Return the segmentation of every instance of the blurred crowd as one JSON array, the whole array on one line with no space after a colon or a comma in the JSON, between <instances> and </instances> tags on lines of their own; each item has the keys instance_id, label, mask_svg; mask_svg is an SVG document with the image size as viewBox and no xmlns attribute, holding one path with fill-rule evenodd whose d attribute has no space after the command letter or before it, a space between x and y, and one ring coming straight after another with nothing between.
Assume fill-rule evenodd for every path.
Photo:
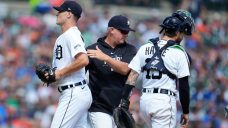
<instances>
[{"instance_id":1,"label":"blurred crowd","mask_svg":"<svg viewBox=\"0 0 228 128\"><path fill-rule=\"evenodd\" d=\"M56 18L54 10L51 10L46 13L39 13L33 12L33 15L23 16L10 16L0 17L0 128L47 128L49 127L58 102L58 97L59 93L55 84L48 87L43 86L43 84L37 77L34 72L34 65L41 62L51 64L52 50L56 39L60 33L60 29L55 23ZM188 8L194 14L195 20L195 31L192 36L187 38L182 42L192 58L190 86L191 90L190 117L190 128L228 128L228 119L224 119L224 106L228 104L228 27L228 23L220 19L224 18L228 22L228 13L212 13L216 15L211 16L211 12L205 8L199 8L198 13L194 13L194 9ZM94 10L85 10L84 15L79 21L78 26L82 33L86 46L96 42L97 38L105 35L107 28L108 21L112 15L108 9L104 9L102 13L98 13ZM135 20L129 17L133 24L137 32L129 34L128 42L134 45L138 48L142 45L146 43L148 39L159 36L159 25L164 17L153 17ZM139 110L139 105L140 87L134 91L131 97L131 102L130 109L136 121L138 128L147 128L146 123L141 116ZM179 118L182 110L178 102L178 114L177 118Z\"/></svg>"},{"instance_id":2,"label":"blurred crowd","mask_svg":"<svg viewBox=\"0 0 228 128\"><path fill-rule=\"evenodd\" d=\"M158 7L160 2L159 0L130 0L132 1L126 0L94 0L95 3L104 4L110 4L110 3L112 4L126 6L136 6L151 7Z\"/></svg>"}]
</instances>

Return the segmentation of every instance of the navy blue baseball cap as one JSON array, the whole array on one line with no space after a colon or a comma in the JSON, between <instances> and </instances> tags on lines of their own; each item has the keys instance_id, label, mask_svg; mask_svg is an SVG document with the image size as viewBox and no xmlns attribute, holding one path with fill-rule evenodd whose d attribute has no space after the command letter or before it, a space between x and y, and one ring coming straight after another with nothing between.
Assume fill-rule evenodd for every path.
<instances>
[{"instance_id":1,"label":"navy blue baseball cap","mask_svg":"<svg viewBox=\"0 0 228 128\"><path fill-rule=\"evenodd\" d=\"M65 1L61 6L57 7L52 7L55 9L60 12L65 11L69 11L73 13L73 14L79 18L81 17L82 9L81 7L77 2L73 1Z\"/></svg>"},{"instance_id":2,"label":"navy blue baseball cap","mask_svg":"<svg viewBox=\"0 0 228 128\"><path fill-rule=\"evenodd\" d=\"M127 17L121 15L118 15L114 16L110 19L108 23L108 27L113 27L120 30L127 31L136 31L134 29L130 28L130 22Z\"/></svg>"}]
</instances>

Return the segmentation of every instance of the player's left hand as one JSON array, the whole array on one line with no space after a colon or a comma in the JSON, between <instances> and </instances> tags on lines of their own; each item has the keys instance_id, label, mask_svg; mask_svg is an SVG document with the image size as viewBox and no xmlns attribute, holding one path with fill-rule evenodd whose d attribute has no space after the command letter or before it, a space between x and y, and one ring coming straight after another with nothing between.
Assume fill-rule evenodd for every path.
<instances>
[{"instance_id":1,"label":"player's left hand","mask_svg":"<svg viewBox=\"0 0 228 128\"><path fill-rule=\"evenodd\" d=\"M189 120L188 114L182 114L181 117L180 121L181 125L181 128L188 128L188 124Z\"/></svg>"},{"instance_id":2,"label":"player's left hand","mask_svg":"<svg viewBox=\"0 0 228 128\"><path fill-rule=\"evenodd\" d=\"M37 64L35 67L35 71L40 80L47 84L48 85L51 83L55 82L57 80L56 77L56 73L55 75L56 68L53 68L46 64Z\"/></svg>"},{"instance_id":3,"label":"player's left hand","mask_svg":"<svg viewBox=\"0 0 228 128\"><path fill-rule=\"evenodd\" d=\"M114 121L117 127L118 128L136 128L135 123L135 121L131 113L126 109L122 107L116 107L113 111L113 115Z\"/></svg>"},{"instance_id":4,"label":"player's left hand","mask_svg":"<svg viewBox=\"0 0 228 128\"><path fill-rule=\"evenodd\" d=\"M129 109L130 101L126 99L121 99L119 106L120 107L127 110Z\"/></svg>"},{"instance_id":5,"label":"player's left hand","mask_svg":"<svg viewBox=\"0 0 228 128\"><path fill-rule=\"evenodd\" d=\"M102 52L98 47L99 46L96 46L96 50L90 49L87 50L87 54L89 57L98 59L102 61L106 61L107 60L109 56Z\"/></svg>"}]
</instances>

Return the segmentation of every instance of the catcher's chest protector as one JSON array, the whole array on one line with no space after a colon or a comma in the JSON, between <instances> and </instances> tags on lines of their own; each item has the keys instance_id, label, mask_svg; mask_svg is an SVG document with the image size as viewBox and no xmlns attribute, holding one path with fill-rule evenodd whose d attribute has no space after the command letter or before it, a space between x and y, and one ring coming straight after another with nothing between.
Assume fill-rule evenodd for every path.
<instances>
[{"instance_id":1,"label":"catcher's chest protector","mask_svg":"<svg viewBox=\"0 0 228 128\"><path fill-rule=\"evenodd\" d=\"M157 42L159 41L159 38L154 38L156 39L150 39L150 40L154 45L156 51L152 57L150 59L146 60L147 62L145 66L143 68L142 66L142 71L146 71L151 70L151 69L156 70L168 75L170 78L174 79L177 77L169 71L165 66L163 61L161 55L163 51L164 50L171 46L175 45L177 43L173 41L171 41L171 40L167 42L167 44L160 49L158 46Z\"/></svg>"}]
</instances>

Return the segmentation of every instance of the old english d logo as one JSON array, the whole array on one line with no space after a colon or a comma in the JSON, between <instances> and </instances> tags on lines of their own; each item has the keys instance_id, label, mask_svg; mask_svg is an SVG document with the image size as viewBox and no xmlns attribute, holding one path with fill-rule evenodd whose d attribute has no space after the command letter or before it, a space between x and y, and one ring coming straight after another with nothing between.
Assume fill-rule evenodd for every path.
<instances>
[{"instance_id":1,"label":"old english d logo","mask_svg":"<svg viewBox=\"0 0 228 128\"><path fill-rule=\"evenodd\" d=\"M55 58L61 60L59 59L63 58L62 53L62 46L61 45L57 45L55 52L56 56L57 57Z\"/></svg>"}]
</instances>

